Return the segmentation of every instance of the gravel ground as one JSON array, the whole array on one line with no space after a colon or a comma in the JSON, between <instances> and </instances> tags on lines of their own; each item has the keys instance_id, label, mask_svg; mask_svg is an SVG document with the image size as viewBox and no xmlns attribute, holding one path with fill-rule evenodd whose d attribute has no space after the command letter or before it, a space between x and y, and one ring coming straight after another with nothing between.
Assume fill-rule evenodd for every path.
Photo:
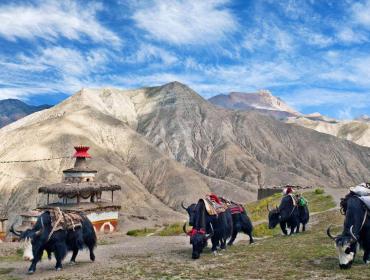
<instances>
[{"instance_id":1,"label":"gravel ground","mask_svg":"<svg viewBox=\"0 0 370 280\"><path fill-rule=\"evenodd\" d=\"M29 262L17 260L8 260L0 262L0 271L8 269L13 270L7 274L0 275L0 279L27 279L31 280L52 279L106 279L104 275L99 275L99 271L105 271L109 268L119 268L126 257L132 260L136 257L148 257L159 258L167 256L172 259L180 258L189 261L191 257L191 246L188 239L185 235L179 236L162 237L158 236L140 237L131 237L120 234L116 234L111 236L103 236L100 240L101 245L98 245L95 251L96 259L94 263L90 262L88 251L80 252L77 258L77 264L72 266L69 262L70 254L65 258L63 270L58 272L54 270L55 262L54 257L50 262L46 257L37 266L37 271L32 275L27 275L27 271L30 264ZM15 253L16 249L20 247L19 244L9 243L4 243L0 245L0 253L4 255L10 252ZM245 234L239 234L237 241L249 239Z\"/></svg>"}]
</instances>

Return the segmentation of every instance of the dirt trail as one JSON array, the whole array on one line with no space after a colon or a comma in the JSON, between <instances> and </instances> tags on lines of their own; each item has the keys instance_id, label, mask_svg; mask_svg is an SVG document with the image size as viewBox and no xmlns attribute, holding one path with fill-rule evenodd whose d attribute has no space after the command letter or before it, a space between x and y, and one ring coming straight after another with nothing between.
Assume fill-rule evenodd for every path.
<instances>
[{"instance_id":1,"label":"dirt trail","mask_svg":"<svg viewBox=\"0 0 370 280\"><path fill-rule=\"evenodd\" d=\"M89 259L88 251L80 252L77 258L77 264L72 266L69 262L70 254L65 258L63 270L58 272L54 270L55 262L54 258L50 261L46 258L38 264L36 272L32 275L26 275L30 263L25 261L0 262L0 270L8 267L14 270L6 276L18 279L38 280L47 279L104 279L104 276L99 274L109 268L113 269L119 267L126 257L132 259L135 257L166 257L183 261L191 261L191 246L187 237L184 235L180 236L162 237L156 236L140 237L116 236L112 239L105 242L111 244L100 245L95 249L96 260L93 264ZM243 234L238 234L237 243L241 240L248 240L247 236ZM5 275L0 275L0 279L7 279ZM208 249L206 254L209 254Z\"/></svg>"}]
</instances>

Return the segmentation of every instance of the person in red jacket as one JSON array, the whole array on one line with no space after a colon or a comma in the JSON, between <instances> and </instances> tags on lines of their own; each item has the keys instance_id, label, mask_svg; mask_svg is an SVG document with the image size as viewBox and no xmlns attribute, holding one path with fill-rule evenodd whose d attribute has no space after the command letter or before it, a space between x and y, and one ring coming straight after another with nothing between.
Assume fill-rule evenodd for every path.
<instances>
[{"instance_id":1,"label":"person in red jacket","mask_svg":"<svg viewBox=\"0 0 370 280\"><path fill-rule=\"evenodd\" d=\"M291 186L287 186L283 191L283 194L286 195L293 194L294 191L292 187Z\"/></svg>"}]
</instances>

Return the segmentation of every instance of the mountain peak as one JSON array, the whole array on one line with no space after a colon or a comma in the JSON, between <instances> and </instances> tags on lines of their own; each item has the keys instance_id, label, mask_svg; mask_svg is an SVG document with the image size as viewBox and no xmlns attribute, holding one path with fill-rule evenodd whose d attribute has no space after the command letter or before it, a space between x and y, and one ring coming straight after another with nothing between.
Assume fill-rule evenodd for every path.
<instances>
[{"instance_id":1,"label":"mountain peak","mask_svg":"<svg viewBox=\"0 0 370 280\"><path fill-rule=\"evenodd\" d=\"M370 122L370 116L369 116L365 114L363 115L362 115L356 118L355 120L361 121Z\"/></svg>"},{"instance_id":2,"label":"mountain peak","mask_svg":"<svg viewBox=\"0 0 370 280\"><path fill-rule=\"evenodd\" d=\"M177 86L188 87L188 86L178 81L174 81L170 82L166 84L165 84L161 87L172 86Z\"/></svg>"},{"instance_id":3,"label":"mountain peak","mask_svg":"<svg viewBox=\"0 0 370 280\"><path fill-rule=\"evenodd\" d=\"M289 115L300 115L300 113L296 111L283 102L280 98L276 97L268 90L263 90L263 89L253 93L232 92L228 95L222 94L215 96L209 99L213 104L231 109L252 110L258 110L280 112L286 113Z\"/></svg>"}]
</instances>

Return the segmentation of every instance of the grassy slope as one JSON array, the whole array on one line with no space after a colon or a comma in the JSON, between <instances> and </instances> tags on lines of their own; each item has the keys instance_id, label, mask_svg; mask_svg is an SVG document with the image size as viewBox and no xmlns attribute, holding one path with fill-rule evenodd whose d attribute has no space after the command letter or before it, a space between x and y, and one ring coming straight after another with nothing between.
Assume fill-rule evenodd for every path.
<instances>
[{"instance_id":1,"label":"grassy slope","mask_svg":"<svg viewBox=\"0 0 370 280\"><path fill-rule=\"evenodd\" d=\"M272 207L278 206L282 196L281 194L276 194L272 196L255 202L250 203L245 206L248 214L252 221L256 224L254 228L254 236L258 237L275 235L281 233L279 228L272 230L268 229L266 221L268 213L267 212L267 203ZM311 213L325 211L335 206L333 199L328 195L320 191L314 191L306 192L302 195L309 201L309 209ZM127 235L138 237L144 237L153 234L159 236L170 236L183 234L182 223L175 223L177 224L166 225L163 229L157 228L151 228L137 229L129 231Z\"/></svg>"},{"instance_id":2,"label":"grassy slope","mask_svg":"<svg viewBox=\"0 0 370 280\"><path fill-rule=\"evenodd\" d=\"M278 234L270 238L262 239L251 245L243 241L231 247L221 256L213 257L208 247L198 261L191 260L191 247L185 250L176 248L165 254L149 254L142 256L129 257L122 255L115 255L113 260L119 260L119 267L107 267L102 270L95 270L94 275L99 279L103 274L105 279L370 279L370 269L361 262L362 252L357 257L352 269L345 271L339 269L338 262L333 242L326 235L325 230L330 223L336 225L332 231L339 232L343 221L343 217L338 210L327 210L333 207L331 198L323 194L310 193L305 195L310 201L311 212L319 212L311 217L309 231L288 237ZM254 208L248 205L250 213L258 217ZM6 275L9 271L0 271L0 278ZM173 234L174 230L169 226L167 230ZM266 203L262 201L253 205L257 206ZM265 218L262 212L259 213L261 220ZM275 196L272 200L279 198Z\"/></svg>"},{"instance_id":3,"label":"grassy slope","mask_svg":"<svg viewBox=\"0 0 370 280\"><path fill-rule=\"evenodd\" d=\"M221 256L213 257L207 249L200 260L194 261L190 259L191 253L191 248L185 251L177 250L166 256L160 255L151 255L140 257L118 257L122 263L122 267L98 273L105 273L116 276L121 275L128 279L314 279L370 279L370 269L361 263L361 256L357 256L356 262L351 270L345 271L339 269L333 242L326 236L325 229L331 223L339 226L334 229L338 231L343 219L338 210L333 210L312 216L311 228L307 232L289 237L279 235L259 241L252 245L242 242L230 248Z\"/></svg>"},{"instance_id":4,"label":"grassy slope","mask_svg":"<svg viewBox=\"0 0 370 280\"><path fill-rule=\"evenodd\" d=\"M266 221L268 213L267 208L267 204L271 208L276 207L280 202L282 194L276 194L272 196L255 202L247 204L246 207L248 214L251 218L254 223L257 224L254 228L254 232L253 235L257 237L270 236L274 236L280 234L280 228L278 227L272 230L269 230ZM331 208L335 207L335 203L330 195L325 194L322 190L318 189L317 190L303 193L303 196L309 201L308 205L310 213L320 212L325 211Z\"/></svg>"},{"instance_id":5,"label":"grassy slope","mask_svg":"<svg viewBox=\"0 0 370 280\"><path fill-rule=\"evenodd\" d=\"M326 235L326 229L329 224L335 224L334 231L339 231L343 222L343 217L338 210L326 210L333 207L334 203L331 198L324 194L317 194L311 192L304 195L310 200L311 212L319 212L311 217L309 231L288 237L278 234L271 238L267 238L250 245L246 242L241 242L230 248L221 256L215 257L211 255L208 248L198 261L191 260L191 247L187 250L176 250L169 255L163 256L155 256L151 255L140 257L121 257L122 264L120 268L105 272L112 275L121 275L129 279L266 279L370 279L370 269L362 263L362 250L357 257L353 269L345 271L339 269L338 262L333 242ZM248 205L250 214L265 220L263 212L255 211L255 207ZM261 201L251 205L260 206L266 202ZM277 195L270 200L279 200Z\"/></svg>"}]
</instances>

